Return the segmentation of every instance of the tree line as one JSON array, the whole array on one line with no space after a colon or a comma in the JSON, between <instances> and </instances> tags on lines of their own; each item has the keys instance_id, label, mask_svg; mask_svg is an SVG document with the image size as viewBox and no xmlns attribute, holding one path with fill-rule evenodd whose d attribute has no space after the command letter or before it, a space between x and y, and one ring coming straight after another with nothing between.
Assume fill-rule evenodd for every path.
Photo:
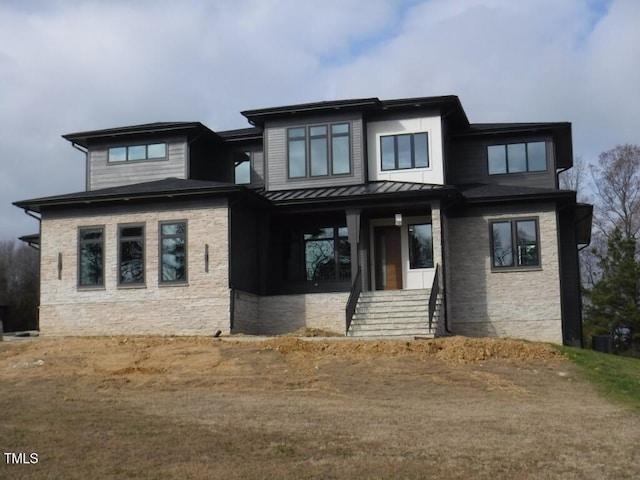
<instances>
[{"instance_id":1,"label":"tree line","mask_svg":"<svg viewBox=\"0 0 640 480\"><path fill-rule=\"evenodd\" d=\"M23 243L15 240L0 241L0 319L3 323L4 332L34 330L38 328L39 280L39 252Z\"/></svg>"},{"instance_id":2,"label":"tree line","mask_svg":"<svg viewBox=\"0 0 640 480\"><path fill-rule=\"evenodd\" d=\"M580 253L581 276L583 297L583 328L585 345L589 346L595 335L610 335L616 352L640 356L640 213L640 146L625 144L601 153L596 163L589 165L577 158L574 168L561 176L561 187L578 190L578 201L588 201L594 204L594 216L591 246Z\"/></svg>"}]
</instances>

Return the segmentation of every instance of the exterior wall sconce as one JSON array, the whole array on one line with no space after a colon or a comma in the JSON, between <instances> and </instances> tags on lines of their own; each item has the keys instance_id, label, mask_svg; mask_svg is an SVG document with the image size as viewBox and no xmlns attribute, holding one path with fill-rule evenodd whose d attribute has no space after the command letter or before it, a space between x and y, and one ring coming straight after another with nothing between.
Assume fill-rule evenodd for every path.
<instances>
[{"instance_id":1,"label":"exterior wall sconce","mask_svg":"<svg viewBox=\"0 0 640 480\"><path fill-rule=\"evenodd\" d=\"M396 214L395 215L395 225L399 227L400 226L402 226L402 214L398 213Z\"/></svg>"}]
</instances>

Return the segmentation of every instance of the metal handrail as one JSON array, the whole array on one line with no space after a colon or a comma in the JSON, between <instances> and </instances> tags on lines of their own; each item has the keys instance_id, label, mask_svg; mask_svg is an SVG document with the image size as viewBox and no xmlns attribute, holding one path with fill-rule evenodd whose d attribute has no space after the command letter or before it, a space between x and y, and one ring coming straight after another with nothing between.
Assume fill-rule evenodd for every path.
<instances>
[{"instance_id":1,"label":"metal handrail","mask_svg":"<svg viewBox=\"0 0 640 480\"><path fill-rule=\"evenodd\" d=\"M435 312L438 295L440 294L439 266L439 264L436 264L435 274L430 294L428 306L429 324L429 330L431 331L433 323L433 319Z\"/></svg>"},{"instance_id":2,"label":"metal handrail","mask_svg":"<svg viewBox=\"0 0 640 480\"><path fill-rule=\"evenodd\" d=\"M346 307L346 333L348 333L352 320L353 316L355 312L359 297L362 290L361 273L361 268L359 268L351 288L350 293Z\"/></svg>"}]
</instances>

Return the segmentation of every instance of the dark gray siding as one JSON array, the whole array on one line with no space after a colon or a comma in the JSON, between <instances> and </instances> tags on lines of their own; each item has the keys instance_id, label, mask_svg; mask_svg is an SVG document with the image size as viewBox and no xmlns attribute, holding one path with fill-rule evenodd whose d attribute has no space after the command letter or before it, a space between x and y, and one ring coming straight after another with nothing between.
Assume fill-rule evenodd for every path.
<instances>
[{"instance_id":1,"label":"dark gray siding","mask_svg":"<svg viewBox=\"0 0 640 480\"><path fill-rule=\"evenodd\" d=\"M90 175L88 189L92 190L164 179L170 177L187 178L187 143L185 138L176 138L167 140L167 150L168 158L161 160L149 160L108 164L108 147L119 145L102 145L89 150ZM139 144L145 143L141 141Z\"/></svg>"},{"instance_id":2,"label":"dark gray siding","mask_svg":"<svg viewBox=\"0 0 640 480\"><path fill-rule=\"evenodd\" d=\"M251 187L263 187L265 184L264 175L265 177L265 166L264 155L263 151L254 151L252 155L252 176Z\"/></svg>"},{"instance_id":3,"label":"dark gray siding","mask_svg":"<svg viewBox=\"0 0 640 480\"><path fill-rule=\"evenodd\" d=\"M454 138L447 147L448 153L445 176L449 184L491 183L544 188L557 188L555 169L554 145L551 136L520 136L516 137L510 136L488 136L480 139L476 138ZM510 174L488 175L487 145L491 145L522 142L533 142L535 141L547 141L547 157L548 169L544 172L537 172Z\"/></svg>"},{"instance_id":4,"label":"dark gray siding","mask_svg":"<svg viewBox=\"0 0 640 480\"><path fill-rule=\"evenodd\" d=\"M580 287L579 264L575 235L574 213L572 209L565 209L560 211L558 215L559 245L560 278L561 292L563 342L566 345L582 347L582 340L581 303Z\"/></svg>"},{"instance_id":5,"label":"dark gray siding","mask_svg":"<svg viewBox=\"0 0 640 480\"><path fill-rule=\"evenodd\" d=\"M267 190L277 190L348 185L364 183L364 172L366 159L364 155L363 121L361 115L356 114L338 115L328 117L318 117L301 120L286 122L281 121L268 124L265 128L265 148L266 176L265 181ZM330 123L349 122L351 126L351 151L352 171L350 175L331 176L314 178L308 178L288 179L287 162L287 128L295 126Z\"/></svg>"},{"instance_id":6,"label":"dark gray siding","mask_svg":"<svg viewBox=\"0 0 640 480\"><path fill-rule=\"evenodd\" d=\"M229 247L230 263L230 287L241 291L258 294L258 278L259 258L258 249L259 245L258 238L259 233L258 214L251 208L239 204L232 207L230 211L230 222L231 230Z\"/></svg>"}]
</instances>

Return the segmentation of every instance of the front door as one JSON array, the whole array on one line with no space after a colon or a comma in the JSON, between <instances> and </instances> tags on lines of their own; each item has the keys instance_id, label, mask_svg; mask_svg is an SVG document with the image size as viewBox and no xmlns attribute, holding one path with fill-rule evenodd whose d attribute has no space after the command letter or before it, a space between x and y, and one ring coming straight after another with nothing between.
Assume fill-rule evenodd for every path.
<instances>
[{"instance_id":1,"label":"front door","mask_svg":"<svg viewBox=\"0 0 640 480\"><path fill-rule=\"evenodd\" d=\"M384 227L374 227L374 234L376 290L387 290L402 289L401 239L400 228L393 226L386 226Z\"/></svg>"}]
</instances>

